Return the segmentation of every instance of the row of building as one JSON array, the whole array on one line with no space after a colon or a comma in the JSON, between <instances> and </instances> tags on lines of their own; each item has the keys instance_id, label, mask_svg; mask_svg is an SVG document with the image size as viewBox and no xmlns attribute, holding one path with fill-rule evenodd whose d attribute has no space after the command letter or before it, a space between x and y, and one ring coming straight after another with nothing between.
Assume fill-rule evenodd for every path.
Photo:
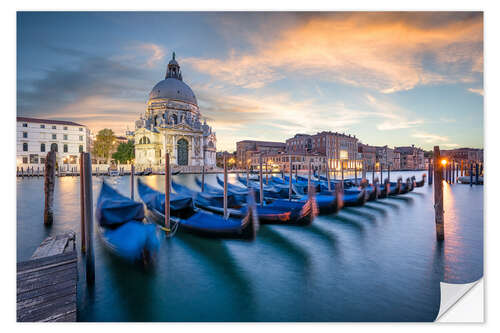
<instances>
[{"instance_id":1,"label":"row of building","mask_svg":"<svg viewBox=\"0 0 500 333\"><path fill-rule=\"evenodd\" d=\"M236 147L236 164L237 168L257 170L261 162L269 169L288 172L291 158L293 171L308 170L310 163L313 169L321 172L325 172L327 161L329 170L339 170L343 168L347 170L360 169L364 168L369 170L389 167L393 170L422 170L427 168L431 155L425 153L423 149L411 145L391 148L387 146L373 146L361 143L355 135L328 131L324 131L313 135L303 134L297 134L283 142L260 141L248 140L237 142ZM452 157L456 160L475 161L483 161L483 149L462 148L454 150L443 150L443 155Z\"/></svg>"}]
</instances>

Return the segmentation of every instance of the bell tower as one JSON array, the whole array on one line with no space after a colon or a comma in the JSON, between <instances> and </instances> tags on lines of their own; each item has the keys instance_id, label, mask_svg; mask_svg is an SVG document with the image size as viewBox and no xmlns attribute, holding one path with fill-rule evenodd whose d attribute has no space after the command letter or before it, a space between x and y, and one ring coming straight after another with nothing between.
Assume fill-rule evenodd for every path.
<instances>
[{"instance_id":1,"label":"bell tower","mask_svg":"<svg viewBox=\"0 0 500 333\"><path fill-rule=\"evenodd\" d=\"M175 52L173 52L172 58L169 62L168 64L167 71L165 79L170 78L174 78L182 81L182 76L179 65L175 59Z\"/></svg>"}]
</instances>

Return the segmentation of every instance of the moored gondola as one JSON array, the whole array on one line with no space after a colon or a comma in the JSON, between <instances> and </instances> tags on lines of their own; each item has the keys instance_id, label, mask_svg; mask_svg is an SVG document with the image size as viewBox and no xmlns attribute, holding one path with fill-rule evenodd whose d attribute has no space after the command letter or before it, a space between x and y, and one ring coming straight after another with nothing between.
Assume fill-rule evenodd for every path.
<instances>
[{"instance_id":1,"label":"moored gondola","mask_svg":"<svg viewBox=\"0 0 500 333\"><path fill-rule=\"evenodd\" d=\"M105 247L114 254L121 258L131 262L142 262L146 264L152 261L159 247L159 242L156 232L156 225L143 222L145 216L143 204L132 200L120 194L105 182L103 182L95 211L98 233Z\"/></svg>"},{"instance_id":2,"label":"moored gondola","mask_svg":"<svg viewBox=\"0 0 500 333\"><path fill-rule=\"evenodd\" d=\"M301 202L297 201L289 201L281 199L268 199L262 205L256 205L256 211L259 218L259 222L263 224L275 224L298 225L307 225L311 224L315 217L314 204L310 204L313 199ZM202 209L219 214L224 214L223 203L215 200L199 200L199 192L191 191L195 206ZM241 217L245 215L248 209L247 204L242 207L236 208L228 208L229 214L234 217ZM179 184L175 184L175 188L186 193L190 190ZM205 194L208 196L213 195L223 195L223 192Z\"/></svg>"},{"instance_id":3,"label":"moored gondola","mask_svg":"<svg viewBox=\"0 0 500 333\"><path fill-rule=\"evenodd\" d=\"M208 237L233 238L237 238L253 240L256 236L259 226L259 221L252 198L249 196L248 208L245 215L240 218L234 217L230 214L228 218L194 207L192 197L190 197L189 211L183 210L183 214L178 213L177 209L171 209L171 215L170 222L172 226L170 229L183 232L188 232ZM141 198L146 205L148 218L165 228L165 205L165 194L157 191L139 181L138 184L138 191ZM187 195L181 193L183 197Z\"/></svg>"}]
</instances>

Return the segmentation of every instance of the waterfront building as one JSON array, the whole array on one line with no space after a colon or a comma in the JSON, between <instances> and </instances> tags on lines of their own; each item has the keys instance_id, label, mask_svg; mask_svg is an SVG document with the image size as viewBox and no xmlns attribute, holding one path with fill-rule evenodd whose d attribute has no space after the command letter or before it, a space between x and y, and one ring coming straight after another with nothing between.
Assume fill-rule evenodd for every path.
<instances>
[{"instance_id":1,"label":"waterfront building","mask_svg":"<svg viewBox=\"0 0 500 333\"><path fill-rule=\"evenodd\" d=\"M442 157L447 157L456 161L460 161L478 163L483 163L484 152L483 149L469 148L456 148L458 149L446 150L441 150L440 152Z\"/></svg>"},{"instance_id":2,"label":"waterfront building","mask_svg":"<svg viewBox=\"0 0 500 333\"><path fill-rule=\"evenodd\" d=\"M395 151L400 154L400 168L398 169L405 170L414 170L425 169L424 152L421 148L416 147L413 145L411 146L395 147Z\"/></svg>"},{"instance_id":3,"label":"waterfront building","mask_svg":"<svg viewBox=\"0 0 500 333\"><path fill-rule=\"evenodd\" d=\"M183 80L182 74L174 53L168 65L165 79L157 83L150 92L145 113L136 122L133 134L128 131L127 136L134 138L135 150L135 164L140 168L149 168L164 165L166 152L170 153L170 161L172 165L186 167L216 166L216 134L205 120L202 124L202 119L197 100L192 90Z\"/></svg>"},{"instance_id":4,"label":"waterfront building","mask_svg":"<svg viewBox=\"0 0 500 333\"><path fill-rule=\"evenodd\" d=\"M297 153L278 153L276 154L263 154L262 156L263 170L266 170L266 163L268 171L278 172L282 171L286 173L289 172L289 157L292 161L292 172L305 173L309 171L309 163L311 163L312 170L322 173L326 171L326 156L318 153L311 154ZM251 157L250 169L254 171L259 171L260 165L260 154L253 154Z\"/></svg>"},{"instance_id":5,"label":"waterfront building","mask_svg":"<svg viewBox=\"0 0 500 333\"><path fill-rule=\"evenodd\" d=\"M361 168L362 162L358 160L358 140L355 136L347 135L344 133L340 133L328 131L324 131L314 135L302 134L298 134L291 138L286 140L286 147L287 153L296 154L318 154L326 156L329 161L329 165L330 169L337 168L339 171L341 160L344 164L344 168L349 169L353 169L356 162L358 168Z\"/></svg>"},{"instance_id":6,"label":"waterfront building","mask_svg":"<svg viewBox=\"0 0 500 333\"><path fill-rule=\"evenodd\" d=\"M17 166L25 169L33 167L42 169L45 162L47 152L53 149L57 152L56 157L56 162L58 166L66 165L73 167L79 165L79 160L80 152L88 152L90 147L90 132L85 125L79 124L71 121L42 119L23 117L17 117Z\"/></svg>"},{"instance_id":7,"label":"waterfront building","mask_svg":"<svg viewBox=\"0 0 500 333\"><path fill-rule=\"evenodd\" d=\"M377 156L377 147L361 143L358 143L358 151L361 155L361 159L365 162L365 167L372 171L374 167L375 167L378 161Z\"/></svg>"},{"instance_id":8,"label":"waterfront building","mask_svg":"<svg viewBox=\"0 0 500 333\"><path fill-rule=\"evenodd\" d=\"M400 153L396 152L395 151L394 149L390 148L386 145L384 146L380 146L376 147L376 158L379 163L383 169L387 169L389 166L394 170L399 170L400 168ZM425 168L425 163L424 166Z\"/></svg>"},{"instance_id":9,"label":"waterfront building","mask_svg":"<svg viewBox=\"0 0 500 333\"><path fill-rule=\"evenodd\" d=\"M280 153L285 152L286 148L286 144L282 142L263 141L249 140L244 140L236 143L236 149L237 167L244 169L252 165L252 156L260 154L265 154L272 155Z\"/></svg>"}]
</instances>

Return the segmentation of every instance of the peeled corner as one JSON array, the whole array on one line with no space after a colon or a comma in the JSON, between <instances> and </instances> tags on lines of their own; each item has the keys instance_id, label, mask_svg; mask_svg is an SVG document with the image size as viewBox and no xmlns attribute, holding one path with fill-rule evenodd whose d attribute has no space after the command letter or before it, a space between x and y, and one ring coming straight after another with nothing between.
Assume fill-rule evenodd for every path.
<instances>
[{"instance_id":1,"label":"peeled corner","mask_svg":"<svg viewBox=\"0 0 500 333\"><path fill-rule=\"evenodd\" d=\"M471 283L461 284L440 283L440 290L441 296L439 312L435 320L437 322L484 322L483 308L484 297L483 280L482 278ZM471 291L477 284L479 288L475 288L473 294Z\"/></svg>"}]
</instances>

